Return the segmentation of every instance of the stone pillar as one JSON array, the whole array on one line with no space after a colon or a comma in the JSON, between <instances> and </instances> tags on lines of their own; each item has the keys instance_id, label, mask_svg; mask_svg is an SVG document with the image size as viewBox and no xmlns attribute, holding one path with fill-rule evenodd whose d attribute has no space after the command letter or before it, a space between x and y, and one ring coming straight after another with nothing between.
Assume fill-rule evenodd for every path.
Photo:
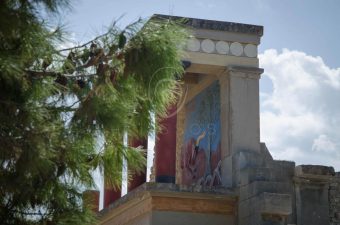
<instances>
[{"instance_id":1,"label":"stone pillar","mask_svg":"<svg viewBox=\"0 0 340 225\"><path fill-rule=\"evenodd\" d=\"M260 125L259 121L260 117L259 106L259 84L260 74L263 73L263 69L252 67L231 66L228 67L230 91L229 92L229 133L232 134L230 140L230 150L232 157L232 168L233 186L236 187L240 185L240 170L246 167L252 166L256 166L261 162L261 157L259 157L260 149Z\"/></svg>"},{"instance_id":2,"label":"stone pillar","mask_svg":"<svg viewBox=\"0 0 340 225\"><path fill-rule=\"evenodd\" d=\"M219 76L219 80L221 87L221 120L222 150L221 154L222 158L222 185L228 187L232 186L235 187L239 186L240 170L250 165L254 166L260 164L261 159L260 154L260 127L259 96L259 82L260 76L263 72L263 69L257 67L235 66L228 66L227 71Z\"/></svg>"},{"instance_id":3,"label":"stone pillar","mask_svg":"<svg viewBox=\"0 0 340 225\"><path fill-rule=\"evenodd\" d=\"M229 86L230 90L229 94L230 114L230 125L229 129L232 136L230 145L232 154L236 153L243 150L248 150L260 153L260 128L259 99L259 82L260 76L263 72L263 69L252 67L231 66L228 67L229 79Z\"/></svg>"},{"instance_id":4,"label":"stone pillar","mask_svg":"<svg viewBox=\"0 0 340 225\"><path fill-rule=\"evenodd\" d=\"M155 152L155 168L156 182L163 183L175 183L176 165L176 132L177 116L176 112L178 106L174 105L169 108L168 113L168 117L164 118L159 121L160 125L163 129L161 132L156 135Z\"/></svg>"},{"instance_id":5,"label":"stone pillar","mask_svg":"<svg viewBox=\"0 0 340 225\"><path fill-rule=\"evenodd\" d=\"M330 225L335 225L340 224L340 172L337 172L334 177L331 181L329 191L329 196L330 220Z\"/></svg>"},{"instance_id":6,"label":"stone pillar","mask_svg":"<svg viewBox=\"0 0 340 225\"><path fill-rule=\"evenodd\" d=\"M297 225L313 225L330 224L329 211L329 185L330 181L334 175L334 170L332 167L312 165L303 165L295 167L295 175L294 179L295 185L296 202L297 218Z\"/></svg>"},{"instance_id":7,"label":"stone pillar","mask_svg":"<svg viewBox=\"0 0 340 225\"><path fill-rule=\"evenodd\" d=\"M226 187L232 187L232 165L231 144L230 146L231 141L231 137L230 122L231 124L230 115L230 78L228 72L224 72L219 76L220 92L220 98L221 104L220 108L221 112L221 148L222 170L222 185Z\"/></svg>"},{"instance_id":8,"label":"stone pillar","mask_svg":"<svg viewBox=\"0 0 340 225\"><path fill-rule=\"evenodd\" d=\"M128 184L128 192L129 192L146 182L146 166L141 172L137 173L136 173L132 171L133 173L131 180ZM134 148L140 147L143 149L147 149L148 145L148 140L147 138L143 138L141 139L132 139L129 144L130 144L131 147L136 147Z\"/></svg>"}]
</instances>

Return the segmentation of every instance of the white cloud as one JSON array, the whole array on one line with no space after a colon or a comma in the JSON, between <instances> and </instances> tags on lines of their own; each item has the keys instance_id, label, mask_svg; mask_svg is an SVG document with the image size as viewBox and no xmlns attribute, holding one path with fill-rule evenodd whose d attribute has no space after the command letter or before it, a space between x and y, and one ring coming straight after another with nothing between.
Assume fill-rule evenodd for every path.
<instances>
[{"instance_id":1,"label":"white cloud","mask_svg":"<svg viewBox=\"0 0 340 225\"><path fill-rule=\"evenodd\" d=\"M332 153L335 152L338 146L331 140L330 139L327 135L321 134L318 138L314 140L312 148L313 151L328 152Z\"/></svg>"},{"instance_id":2,"label":"white cloud","mask_svg":"<svg viewBox=\"0 0 340 225\"><path fill-rule=\"evenodd\" d=\"M333 166L340 171L340 68L334 69L328 67L324 62L321 57L314 57L298 51L292 51L285 49L280 53L273 49L269 49L259 56L261 67L265 69L263 76L268 78L272 81L273 87L272 93L261 93L261 139L266 143L274 158L281 159L292 160L297 162L297 164L320 164Z\"/></svg>"}]
</instances>

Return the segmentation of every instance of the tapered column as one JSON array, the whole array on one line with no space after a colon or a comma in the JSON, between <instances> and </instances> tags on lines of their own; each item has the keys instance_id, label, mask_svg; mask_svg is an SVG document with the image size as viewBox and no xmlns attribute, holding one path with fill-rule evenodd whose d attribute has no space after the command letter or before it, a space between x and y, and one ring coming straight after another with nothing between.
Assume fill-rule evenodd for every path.
<instances>
[{"instance_id":1,"label":"tapered column","mask_svg":"<svg viewBox=\"0 0 340 225\"><path fill-rule=\"evenodd\" d=\"M89 207L94 213L97 213L99 210L99 204L100 192L96 190L87 190L83 192L83 204L85 207Z\"/></svg>"},{"instance_id":2,"label":"tapered column","mask_svg":"<svg viewBox=\"0 0 340 225\"><path fill-rule=\"evenodd\" d=\"M112 187L104 180L104 208L106 208L112 203L121 197L121 188L114 189L113 187Z\"/></svg>"},{"instance_id":3,"label":"tapered column","mask_svg":"<svg viewBox=\"0 0 340 225\"><path fill-rule=\"evenodd\" d=\"M137 173L136 173L132 171L133 174L131 179L128 185L128 192L129 192L146 182L146 166L141 172ZM130 144L131 147L136 147L134 148L140 147L143 149L147 149L148 145L147 146L148 140L147 138L143 138L141 139L132 139L129 144Z\"/></svg>"},{"instance_id":4,"label":"tapered column","mask_svg":"<svg viewBox=\"0 0 340 225\"><path fill-rule=\"evenodd\" d=\"M175 183L176 163L176 132L177 116L176 112L178 106L174 105L169 108L167 117L162 119L159 122L161 127L163 128L162 132L158 133L156 137L155 150L155 168L156 182L165 183Z\"/></svg>"}]
</instances>

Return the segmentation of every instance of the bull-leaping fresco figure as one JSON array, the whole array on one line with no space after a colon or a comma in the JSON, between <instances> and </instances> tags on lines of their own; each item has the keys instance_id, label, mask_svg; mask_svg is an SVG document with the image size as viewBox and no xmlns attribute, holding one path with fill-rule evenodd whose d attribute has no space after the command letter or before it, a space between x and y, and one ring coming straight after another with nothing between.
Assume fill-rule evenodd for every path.
<instances>
[{"instance_id":1,"label":"bull-leaping fresco figure","mask_svg":"<svg viewBox=\"0 0 340 225\"><path fill-rule=\"evenodd\" d=\"M195 142L195 146L193 146L191 157L189 158L188 167L191 172L193 176L193 178L196 178L197 174L196 158L199 150L199 144L201 140L205 137L206 132L204 130L197 138Z\"/></svg>"},{"instance_id":2,"label":"bull-leaping fresco figure","mask_svg":"<svg viewBox=\"0 0 340 225\"><path fill-rule=\"evenodd\" d=\"M216 82L201 92L190 102L186 106L185 136L182 157L182 182L185 184L210 186L221 184L221 179L220 173L221 163L220 152L221 148L220 143L220 99L219 84Z\"/></svg>"},{"instance_id":3,"label":"bull-leaping fresco figure","mask_svg":"<svg viewBox=\"0 0 340 225\"><path fill-rule=\"evenodd\" d=\"M218 163L213 172L211 172L211 153L212 155L211 146L211 132L209 132L209 134L207 137L208 146L206 150L205 151L206 159L206 163L205 172L204 176L200 178L197 182L198 185L208 186L211 187L213 186L215 182L219 184L221 183L221 177L220 173L221 167L221 159ZM199 149L199 141L205 137L206 132L204 131L198 138L196 142L195 150L198 149Z\"/></svg>"}]
</instances>

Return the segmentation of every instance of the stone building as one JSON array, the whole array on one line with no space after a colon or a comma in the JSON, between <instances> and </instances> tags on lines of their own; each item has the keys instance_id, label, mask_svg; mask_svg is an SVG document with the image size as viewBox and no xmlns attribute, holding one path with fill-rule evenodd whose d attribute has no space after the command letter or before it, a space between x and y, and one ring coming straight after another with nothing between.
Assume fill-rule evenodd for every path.
<instances>
[{"instance_id":1,"label":"stone building","mask_svg":"<svg viewBox=\"0 0 340 225\"><path fill-rule=\"evenodd\" d=\"M158 135L155 148L154 181L146 183L145 174L136 175L129 185L128 194L122 197L120 193L105 186L104 201L104 209L99 212L99 224L106 225L176 225L194 224L199 225L293 225L340 225L340 172L336 173L332 167L309 165L296 166L294 162L277 160L273 159L265 144L260 142L259 97L259 80L263 71L259 66L257 51L263 32L263 26L187 18L181 21L191 30L194 37L189 40L183 63L186 67L184 78L182 99L169 110L169 117L161 121L166 131ZM132 140L130 145L147 147L147 140ZM150 19L178 19L178 17L159 15L155 15Z\"/></svg>"}]
</instances>

